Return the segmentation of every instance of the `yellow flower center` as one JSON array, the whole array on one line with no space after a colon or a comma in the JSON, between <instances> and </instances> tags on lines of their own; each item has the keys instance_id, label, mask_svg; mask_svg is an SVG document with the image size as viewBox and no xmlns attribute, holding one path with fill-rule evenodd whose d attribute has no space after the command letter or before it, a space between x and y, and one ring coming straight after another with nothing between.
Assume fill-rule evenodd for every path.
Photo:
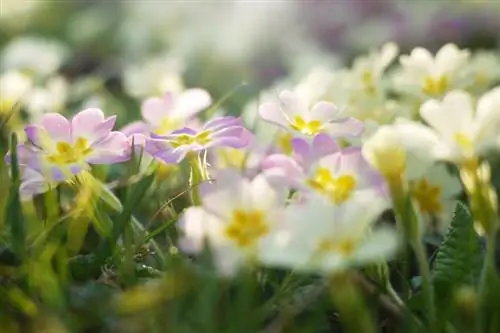
<instances>
[{"instance_id":1,"label":"yellow flower center","mask_svg":"<svg viewBox=\"0 0 500 333\"><path fill-rule=\"evenodd\" d=\"M171 141L171 145L175 148L186 145L194 144L196 143L202 145L208 144L212 139L210 138L211 132L209 131L204 131L195 135L185 134L178 135L175 139Z\"/></svg>"},{"instance_id":2,"label":"yellow flower center","mask_svg":"<svg viewBox=\"0 0 500 333\"><path fill-rule=\"evenodd\" d=\"M309 121L303 120L305 119L300 116L296 116L295 118L290 125L291 128L304 134L312 136L318 134L323 128L323 127L322 123L318 120L313 120Z\"/></svg>"},{"instance_id":3,"label":"yellow flower center","mask_svg":"<svg viewBox=\"0 0 500 333\"><path fill-rule=\"evenodd\" d=\"M76 163L84 160L92 151L91 147L89 146L88 141L84 138L78 138L73 145L67 142L58 142L56 145L56 150L57 152L51 155L47 158L49 162L56 164L64 165L69 164Z\"/></svg>"},{"instance_id":4,"label":"yellow flower center","mask_svg":"<svg viewBox=\"0 0 500 333\"><path fill-rule=\"evenodd\" d=\"M417 202L419 208L421 212L434 215L439 213L444 209L440 201L441 188L437 186L432 185L425 179L421 179L414 184L413 189L413 195Z\"/></svg>"},{"instance_id":5,"label":"yellow flower center","mask_svg":"<svg viewBox=\"0 0 500 333\"><path fill-rule=\"evenodd\" d=\"M323 254L332 253L339 254L346 257L352 255L356 249L357 245L357 241L348 238L338 239L327 238L319 242L316 253L320 255Z\"/></svg>"},{"instance_id":6,"label":"yellow flower center","mask_svg":"<svg viewBox=\"0 0 500 333\"><path fill-rule=\"evenodd\" d=\"M370 95L374 95L376 91L376 88L374 82L374 76L372 72L370 71L365 71L362 76L361 80L365 88L367 94Z\"/></svg>"},{"instance_id":7,"label":"yellow flower center","mask_svg":"<svg viewBox=\"0 0 500 333\"><path fill-rule=\"evenodd\" d=\"M474 149L473 144L471 140L467 135L463 133L458 132L456 133L455 133L453 138L460 149L466 152L472 152Z\"/></svg>"},{"instance_id":8,"label":"yellow flower center","mask_svg":"<svg viewBox=\"0 0 500 333\"><path fill-rule=\"evenodd\" d=\"M353 175L342 175L335 178L327 168L318 168L313 178L307 181L309 186L318 192L328 197L334 204L341 204L350 198L357 184L356 179Z\"/></svg>"},{"instance_id":9,"label":"yellow flower center","mask_svg":"<svg viewBox=\"0 0 500 333\"><path fill-rule=\"evenodd\" d=\"M405 150L401 147L394 147L390 148L386 147L385 149L376 150L374 151L370 161L377 169L377 170L387 178L396 178L402 175L406 167L406 154Z\"/></svg>"},{"instance_id":10,"label":"yellow flower center","mask_svg":"<svg viewBox=\"0 0 500 333\"><path fill-rule=\"evenodd\" d=\"M423 92L428 95L435 96L439 96L443 94L448 90L449 86L449 81L448 77L443 75L436 78L435 78L431 76L427 76L424 80L422 88Z\"/></svg>"},{"instance_id":11,"label":"yellow flower center","mask_svg":"<svg viewBox=\"0 0 500 333\"><path fill-rule=\"evenodd\" d=\"M219 149L218 153L219 157L219 168L233 168L242 169L244 166L247 158L247 154L244 150L232 148L222 148L224 149Z\"/></svg>"},{"instance_id":12,"label":"yellow flower center","mask_svg":"<svg viewBox=\"0 0 500 333\"><path fill-rule=\"evenodd\" d=\"M225 231L226 236L233 241L240 247L248 247L254 245L258 240L269 232L269 229L264 217L264 213L259 210L247 210L237 209L233 211L231 223L227 227Z\"/></svg>"},{"instance_id":13,"label":"yellow flower center","mask_svg":"<svg viewBox=\"0 0 500 333\"><path fill-rule=\"evenodd\" d=\"M292 143L293 135L292 135L288 133L284 133L284 134L278 136L277 141L277 145L282 151L284 153L287 155L291 155L293 151L293 147Z\"/></svg>"},{"instance_id":14,"label":"yellow flower center","mask_svg":"<svg viewBox=\"0 0 500 333\"><path fill-rule=\"evenodd\" d=\"M164 117L166 118L163 118L159 125L155 130L154 133L158 135L166 135L173 131L178 129L182 127L182 122L181 120L169 117Z\"/></svg>"}]
</instances>

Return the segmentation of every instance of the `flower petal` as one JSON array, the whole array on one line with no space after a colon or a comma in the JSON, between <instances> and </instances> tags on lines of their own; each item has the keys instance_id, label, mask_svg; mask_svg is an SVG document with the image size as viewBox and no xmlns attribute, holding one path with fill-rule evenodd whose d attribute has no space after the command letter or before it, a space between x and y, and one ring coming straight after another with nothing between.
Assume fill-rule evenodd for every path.
<instances>
[{"instance_id":1,"label":"flower petal","mask_svg":"<svg viewBox=\"0 0 500 333\"><path fill-rule=\"evenodd\" d=\"M128 139L123 133L119 132L111 132L106 139L103 140L96 143L91 146L92 151L91 155L87 158L87 162L93 164L109 164L122 162L128 159L131 156L127 156L129 145Z\"/></svg>"},{"instance_id":2,"label":"flower petal","mask_svg":"<svg viewBox=\"0 0 500 333\"><path fill-rule=\"evenodd\" d=\"M332 103L324 101L320 101L314 105L309 113L309 119L316 120L323 122L327 122L338 118L339 114L339 108Z\"/></svg>"},{"instance_id":3,"label":"flower petal","mask_svg":"<svg viewBox=\"0 0 500 333\"><path fill-rule=\"evenodd\" d=\"M189 89L183 92L178 98L175 102L175 108L173 111L176 117L180 117L182 119L187 119L192 117L201 111L209 106L212 102L211 98L207 91L201 89L196 88L192 89Z\"/></svg>"},{"instance_id":4,"label":"flower petal","mask_svg":"<svg viewBox=\"0 0 500 333\"><path fill-rule=\"evenodd\" d=\"M85 138L90 141L90 143L103 139L110 133L116 122L116 115L105 119L104 114L99 108L90 108L81 111L73 117L71 124L72 130L72 136L73 142L79 138Z\"/></svg>"},{"instance_id":5,"label":"flower petal","mask_svg":"<svg viewBox=\"0 0 500 333\"><path fill-rule=\"evenodd\" d=\"M261 104L258 111L261 118L266 121L272 123L276 125L284 128L288 128L289 122L285 116L279 104L270 102Z\"/></svg>"},{"instance_id":6,"label":"flower petal","mask_svg":"<svg viewBox=\"0 0 500 333\"><path fill-rule=\"evenodd\" d=\"M166 118L170 114L172 106L166 103L165 99L160 98L156 97L146 99L141 106L141 114L148 124L155 126L159 126L161 124L162 120Z\"/></svg>"},{"instance_id":7,"label":"flower petal","mask_svg":"<svg viewBox=\"0 0 500 333\"><path fill-rule=\"evenodd\" d=\"M343 120L338 122L331 122L325 125L325 131L329 134L334 137L340 137L344 136L349 137L356 137L362 134L364 130L364 126L363 122L352 117L348 117Z\"/></svg>"}]
</instances>

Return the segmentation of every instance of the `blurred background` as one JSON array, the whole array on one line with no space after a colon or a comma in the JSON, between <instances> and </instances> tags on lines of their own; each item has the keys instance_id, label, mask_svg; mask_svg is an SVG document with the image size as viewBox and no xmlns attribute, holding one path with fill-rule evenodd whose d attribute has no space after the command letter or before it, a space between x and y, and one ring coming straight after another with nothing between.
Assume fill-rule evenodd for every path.
<instances>
[{"instance_id":1,"label":"blurred background","mask_svg":"<svg viewBox=\"0 0 500 333\"><path fill-rule=\"evenodd\" d=\"M388 41L396 41L403 53L419 45L434 51L448 41L473 49L497 49L500 38L500 0L245 0L163 0L1 0L0 42L2 76L0 92L3 96L22 84L22 80L5 74L14 69L36 74L38 92L30 98L29 114L77 108L84 104L116 98L122 102L113 104L107 112L132 112L131 118L139 117L136 101L180 85L204 87L217 99L244 83L245 87L227 102L228 111L235 114L259 91L286 76L300 76L317 66L346 64L355 56ZM107 88L106 93L93 94L101 83Z\"/></svg>"}]
</instances>

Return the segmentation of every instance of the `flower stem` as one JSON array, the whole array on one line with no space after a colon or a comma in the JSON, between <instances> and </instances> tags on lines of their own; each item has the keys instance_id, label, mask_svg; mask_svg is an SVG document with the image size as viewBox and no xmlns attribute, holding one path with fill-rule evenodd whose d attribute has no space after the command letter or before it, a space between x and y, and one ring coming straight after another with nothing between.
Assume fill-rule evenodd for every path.
<instances>
[{"instance_id":1,"label":"flower stem","mask_svg":"<svg viewBox=\"0 0 500 333\"><path fill-rule=\"evenodd\" d=\"M205 180L205 174L203 166L201 160L198 156L193 156L189 159L190 169L191 167L189 182L191 198L192 203L195 207L201 205L201 200L198 187L201 182Z\"/></svg>"},{"instance_id":2,"label":"flower stem","mask_svg":"<svg viewBox=\"0 0 500 333\"><path fill-rule=\"evenodd\" d=\"M424 247L423 243L419 240L415 240L412 244L413 249L416 257L422 282L422 292L425 298L426 308L427 306L428 322L429 332L436 332L437 322L435 305L434 294L433 286L431 282L431 278L429 266L427 260L427 254Z\"/></svg>"}]
</instances>

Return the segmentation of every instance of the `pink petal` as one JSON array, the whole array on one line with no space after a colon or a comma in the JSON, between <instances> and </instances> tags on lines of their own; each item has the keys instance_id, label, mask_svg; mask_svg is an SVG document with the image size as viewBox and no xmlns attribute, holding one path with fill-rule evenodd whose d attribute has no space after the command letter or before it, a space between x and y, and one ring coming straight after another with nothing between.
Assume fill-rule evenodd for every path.
<instances>
[{"instance_id":1,"label":"pink petal","mask_svg":"<svg viewBox=\"0 0 500 333\"><path fill-rule=\"evenodd\" d=\"M204 130L218 131L226 127L238 126L242 126L242 122L240 118L231 116L226 116L222 117L217 117L207 121L203 127Z\"/></svg>"},{"instance_id":2,"label":"pink petal","mask_svg":"<svg viewBox=\"0 0 500 333\"><path fill-rule=\"evenodd\" d=\"M289 122L283 113L279 104L270 102L268 102L261 105L260 106L258 111L261 118L266 121L274 124L284 128L288 128Z\"/></svg>"},{"instance_id":3,"label":"pink petal","mask_svg":"<svg viewBox=\"0 0 500 333\"><path fill-rule=\"evenodd\" d=\"M66 142L71 142L71 126L69 121L63 116L57 113L48 113L43 115L40 121L40 125L44 128L47 133L52 140L57 142L61 141Z\"/></svg>"},{"instance_id":4,"label":"pink petal","mask_svg":"<svg viewBox=\"0 0 500 333\"><path fill-rule=\"evenodd\" d=\"M364 130L364 126L363 122L351 117L349 117L344 121L327 123L326 128L326 132L335 137L343 137L341 136L354 137L359 136Z\"/></svg>"},{"instance_id":5,"label":"pink petal","mask_svg":"<svg viewBox=\"0 0 500 333\"><path fill-rule=\"evenodd\" d=\"M310 119L322 121L320 122L327 122L334 119L338 118L339 111L338 107L331 103L324 101L320 101L314 105L309 114Z\"/></svg>"},{"instance_id":6,"label":"pink petal","mask_svg":"<svg viewBox=\"0 0 500 333\"><path fill-rule=\"evenodd\" d=\"M147 99L142 103L141 110L142 115L146 122L154 126L159 126L164 118L168 116L171 111L171 105L167 104L164 99L156 97L151 98Z\"/></svg>"},{"instance_id":7,"label":"pink petal","mask_svg":"<svg viewBox=\"0 0 500 333\"><path fill-rule=\"evenodd\" d=\"M102 110L95 108L90 108L81 111L73 117L71 125L72 125L72 139L75 140L78 138L86 138L92 143L103 139L110 133L116 122L116 116L113 116L106 119Z\"/></svg>"},{"instance_id":8,"label":"pink petal","mask_svg":"<svg viewBox=\"0 0 500 333\"><path fill-rule=\"evenodd\" d=\"M32 144L48 153L55 151L56 140L51 137L44 127L37 125L27 125L24 130L28 139ZM68 142L70 141L65 141Z\"/></svg>"},{"instance_id":9,"label":"pink petal","mask_svg":"<svg viewBox=\"0 0 500 333\"><path fill-rule=\"evenodd\" d=\"M299 182L304 176L304 172L301 166L293 159L285 155L278 154L268 156L262 160L261 164L261 168L265 174L273 178L280 178L288 183L295 184Z\"/></svg>"},{"instance_id":10,"label":"pink petal","mask_svg":"<svg viewBox=\"0 0 500 333\"><path fill-rule=\"evenodd\" d=\"M176 101L175 106L174 112L176 116L182 119L187 119L193 117L193 116L209 106L212 102L211 98L207 91L200 89L196 88L194 89L189 89L184 92L180 95Z\"/></svg>"},{"instance_id":11,"label":"pink petal","mask_svg":"<svg viewBox=\"0 0 500 333\"><path fill-rule=\"evenodd\" d=\"M144 134L148 134L151 130L151 126L142 121L136 121L124 126L121 130L121 132L128 136L139 133Z\"/></svg>"},{"instance_id":12,"label":"pink petal","mask_svg":"<svg viewBox=\"0 0 500 333\"><path fill-rule=\"evenodd\" d=\"M96 164L100 164L115 163L123 161L127 159L127 153L130 146L129 145L127 137L123 133L119 132L111 132L107 138L92 145L92 151L91 155L87 159L88 163Z\"/></svg>"},{"instance_id":13,"label":"pink petal","mask_svg":"<svg viewBox=\"0 0 500 333\"><path fill-rule=\"evenodd\" d=\"M312 147L315 158L319 158L339 151L339 147L332 137L327 134L322 133L317 135L313 140Z\"/></svg>"}]
</instances>

